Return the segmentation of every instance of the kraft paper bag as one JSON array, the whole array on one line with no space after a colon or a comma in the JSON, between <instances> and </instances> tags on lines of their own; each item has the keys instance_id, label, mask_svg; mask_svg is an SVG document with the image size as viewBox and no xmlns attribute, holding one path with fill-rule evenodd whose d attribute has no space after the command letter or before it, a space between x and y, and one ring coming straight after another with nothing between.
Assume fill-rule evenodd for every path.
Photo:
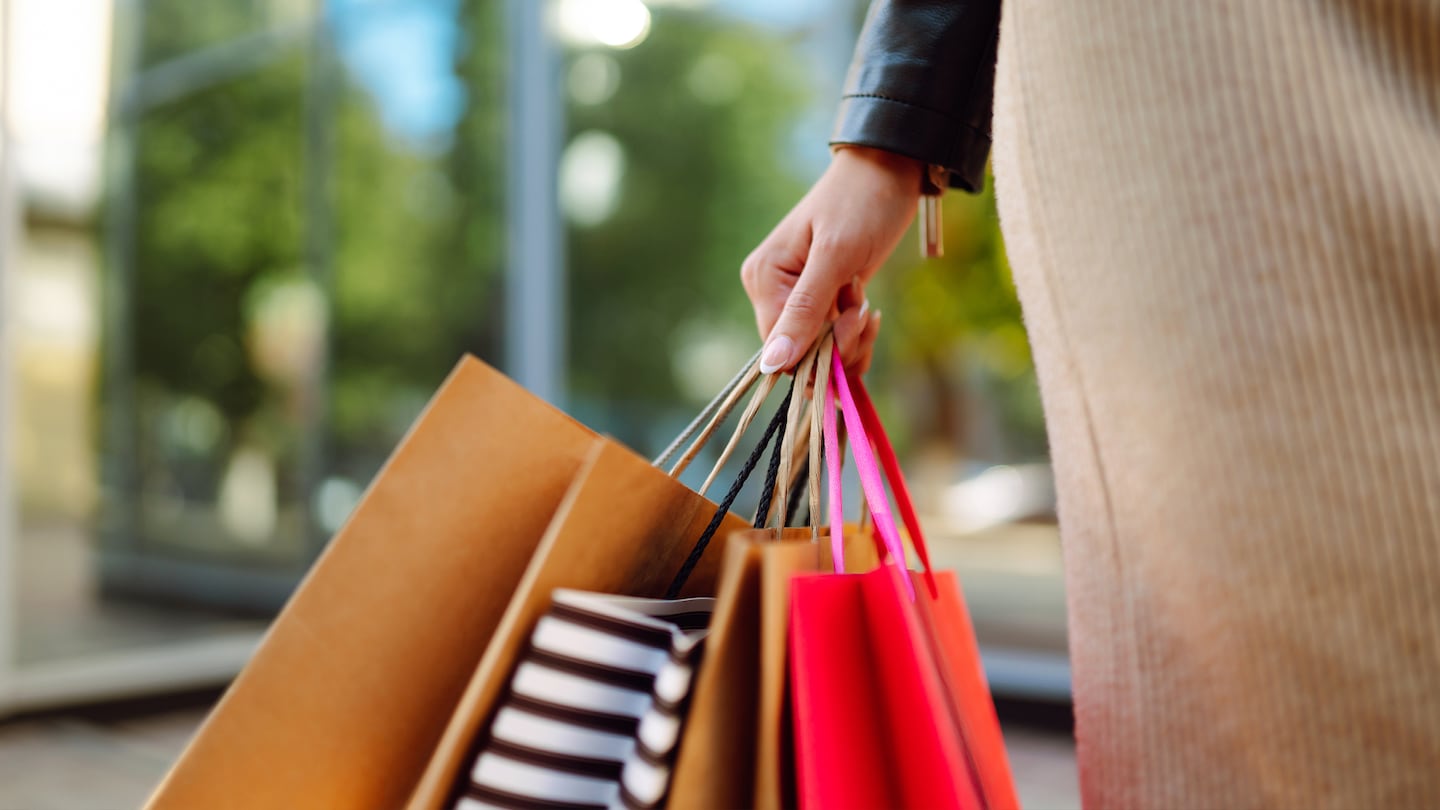
<instances>
[{"instance_id":1,"label":"kraft paper bag","mask_svg":"<svg viewBox=\"0 0 1440 810\"><path fill-rule=\"evenodd\" d=\"M553 591L561 588L644 597L661 598L718 507L620 445L603 439L593 449L566 495L513 594L513 598L453 713L419 784L407 805L411 810L439 810L455 803L469 777L465 770L475 760L481 729L486 728L533 627L549 606ZM679 596L714 596L727 534L747 526L740 518L727 514L716 537Z\"/></svg>"},{"instance_id":2,"label":"kraft paper bag","mask_svg":"<svg viewBox=\"0 0 1440 810\"><path fill-rule=\"evenodd\" d=\"M671 788L670 808L754 807L763 810L793 805L793 769L785 741L788 730L785 714L790 577L796 574L829 571L833 568L828 532L822 530L816 543L809 528L745 530L729 536L705 658L697 680ZM867 533L852 526L845 536L846 566L865 571L877 564L874 542Z\"/></svg>"},{"instance_id":3,"label":"kraft paper bag","mask_svg":"<svg viewBox=\"0 0 1440 810\"><path fill-rule=\"evenodd\" d=\"M157 810L207 808L394 808L404 804L427 764L540 541L582 463L603 440L484 364L467 356L454 370L372 483L365 496L274 623L252 660L231 686L148 803Z\"/></svg>"}]
</instances>

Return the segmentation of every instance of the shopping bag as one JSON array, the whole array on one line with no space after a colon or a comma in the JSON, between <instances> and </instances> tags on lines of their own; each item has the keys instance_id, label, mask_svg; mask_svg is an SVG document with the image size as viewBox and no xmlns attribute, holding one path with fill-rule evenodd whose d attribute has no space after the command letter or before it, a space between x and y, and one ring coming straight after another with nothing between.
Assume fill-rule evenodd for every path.
<instances>
[{"instance_id":1,"label":"shopping bag","mask_svg":"<svg viewBox=\"0 0 1440 810\"><path fill-rule=\"evenodd\" d=\"M1010 767L993 699L985 676L971 619L954 570L932 572L922 530L896 455L862 380L854 379L849 386L862 425L884 472L904 526L932 583L913 603L920 613L920 623L938 656L944 683L956 708L956 720L966 744L968 759L974 769L980 796L986 807L1001 810L1019 807Z\"/></svg>"},{"instance_id":2,"label":"shopping bag","mask_svg":"<svg viewBox=\"0 0 1440 810\"><path fill-rule=\"evenodd\" d=\"M151 808L304 807L392 808L406 803L428 763L546 529L577 473L604 440L473 357L465 357L445 381L270 628L254 656L227 691L150 799ZM755 379L753 361L692 424L667 454L699 432L687 460Z\"/></svg>"},{"instance_id":3,"label":"shopping bag","mask_svg":"<svg viewBox=\"0 0 1440 810\"><path fill-rule=\"evenodd\" d=\"M786 805L785 774L790 757L783 738L789 735L785 716L788 605L790 579L794 574L829 570L831 549L823 533L817 543L809 528L744 530L730 534L704 659L696 681L689 714L676 763L668 806L676 810L730 807L778 808ZM866 571L876 563L872 542L863 532L855 531L846 534L846 562Z\"/></svg>"},{"instance_id":4,"label":"shopping bag","mask_svg":"<svg viewBox=\"0 0 1440 810\"><path fill-rule=\"evenodd\" d=\"M865 574L798 575L792 583L790 648L798 793L801 807L1011 808L1017 806L995 714L979 669L973 636L954 577L934 577L926 561L919 583L906 569L901 536L890 513L873 447L839 360L832 362L833 383L826 393L838 392L861 480L887 554L878 569ZM831 466L831 526L839 526L839 476ZM922 560L929 560L916 523L910 535ZM896 465L891 477L898 501L903 490ZM833 407L826 407L826 417L833 421Z\"/></svg>"},{"instance_id":5,"label":"shopping bag","mask_svg":"<svg viewBox=\"0 0 1440 810\"><path fill-rule=\"evenodd\" d=\"M592 807L655 807L664 795L694 673L708 629L714 600L703 596L677 600L646 599L561 589L552 594L551 606L537 623L481 746L465 794L456 805L459 809L555 802Z\"/></svg>"},{"instance_id":6,"label":"shopping bag","mask_svg":"<svg viewBox=\"0 0 1440 810\"><path fill-rule=\"evenodd\" d=\"M582 463L600 441L592 432L473 358L466 357L443 384L269 630L262 643L150 799L151 808L301 807L390 808L403 804L438 741L546 527Z\"/></svg>"},{"instance_id":7,"label":"shopping bag","mask_svg":"<svg viewBox=\"0 0 1440 810\"><path fill-rule=\"evenodd\" d=\"M707 649L707 657L697 677L686 732L682 737L668 803L670 808L742 807L747 800L752 764L744 753L747 743L754 744L753 714L746 708L756 706L755 675L758 664L758 569L754 564L753 545L733 539L742 535L736 532L727 545L717 590L716 602Z\"/></svg>"},{"instance_id":8,"label":"shopping bag","mask_svg":"<svg viewBox=\"0 0 1440 810\"><path fill-rule=\"evenodd\" d=\"M650 598L679 598L715 594L725 536L747 524L727 511L739 487L733 486L719 507L617 444L601 440L576 477L513 594L510 604L453 714L409 803L411 810L434 810L456 804L468 789L477 757L487 738L480 730L491 727L501 698L530 632L547 608L551 595L559 588ZM720 539L715 553L703 554L710 536ZM762 448L780 424L773 420L762 443ZM756 457L752 455L742 476L754 468Z\"/></svg>"}]
</instances>

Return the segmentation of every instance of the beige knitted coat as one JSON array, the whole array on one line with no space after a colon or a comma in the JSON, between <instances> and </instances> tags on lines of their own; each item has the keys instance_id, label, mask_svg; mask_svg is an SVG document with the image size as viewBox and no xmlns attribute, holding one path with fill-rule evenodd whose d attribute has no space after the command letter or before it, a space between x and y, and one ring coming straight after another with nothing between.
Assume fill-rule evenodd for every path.
<instances>
[{"instance_id":1,"label":"beige knitted coat","mask_svg":"<svg viewBox=\"0 0 1440 810\"><path fill-rule=\"evenodd\" d=\"M1034 348L1060 491L1082 790L1088 808L1440 807L1440 1L1409 0L1007 0L1002 25L993 156L1002 221Z\"/></svg>"}]
</instances>

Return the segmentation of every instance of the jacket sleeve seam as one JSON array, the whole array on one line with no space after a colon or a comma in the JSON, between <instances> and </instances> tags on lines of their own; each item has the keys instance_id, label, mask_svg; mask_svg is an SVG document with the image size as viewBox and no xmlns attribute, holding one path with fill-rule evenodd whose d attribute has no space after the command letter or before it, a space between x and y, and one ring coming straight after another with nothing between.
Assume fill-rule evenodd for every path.
<instances>
[{"instance_id":1,"label":"jacket sleeve seam","mask_svg":"<svg viewBox=\"0 0 1440 810\"><path fill-rule=\"evenodd\" d=\"M878 93L849 93L842 96L842 99L863 98L870 98L883 100L902 104L920 109L929 110L941 115L948 115L948 114L930 107L902 99Z\"/></svg>"},{"instance_id":2,"label":"jacket sleeve seam","mask_svg":"<svg viewBox=\"0 0 1440 810\"><path fill-rule=\"evenodd\" d=\"M984 138L987 143L991 140L990 135L978 127L953 114L938 109L878 93L853 93L842 96L842 101L852 99L875 99L903 105L915 109L924 111L940 117L954 124L964 128Z\"/></svg>"}]
</instances>

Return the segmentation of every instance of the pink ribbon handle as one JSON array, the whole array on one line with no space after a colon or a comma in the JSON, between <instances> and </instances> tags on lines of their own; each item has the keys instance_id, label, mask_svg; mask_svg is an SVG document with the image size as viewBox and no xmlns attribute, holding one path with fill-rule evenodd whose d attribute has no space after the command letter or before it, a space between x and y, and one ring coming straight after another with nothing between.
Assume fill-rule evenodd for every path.
<instances>
[{"instance_id":1,"label":"pink ribbon handle","mask_svg":"<svg viewBox=\"0 0 1440 810\"><path fill-rule=\"evenodd\" d=\"M881 533L890 563L899 567L909 596L913 601L915 593L900 535L893 516L866 428L860 417L838 351L832 357L831 383L826 393L826 452L833 460L838 454L838 440L834 426L834 392L838 391L845 426L851 437L850 445L866 500L870 506L876 528ZM843 571L843 541L841 537L844 511L839 507L838 459L829 465L830 480L832 552L835 556L837 572ZM832 450L832 441L837 449Z\"/></svg>"},{"instance_id":2,"label":"pink ribbon handle","mask_svg":"<svg viewBox=\"0 0 1440 810\"><path fill-rule=\"evenodd\" d=\"M827 385L824 393L823 436L827 472L830 521L830 534L832 549L832 561L835 573L844 573L843 506L843 491L841 475L842 462L838 438L838 429L835 404L835 388L833 378Z\"/></svg>"},{"instance_id":3,"label":"pink ribbon handle","mask_svg":"<svg viewBox=\"0 0 1440 810\"><path fill-rule=\"evenodd\" d=\"M928 589L932 598L938 598L938 592L924 535L895 452L863 381L857 378L851 385L851 392L863 423L868 431L903 523L922 566Z\"/></svg>"}]
</instances>

